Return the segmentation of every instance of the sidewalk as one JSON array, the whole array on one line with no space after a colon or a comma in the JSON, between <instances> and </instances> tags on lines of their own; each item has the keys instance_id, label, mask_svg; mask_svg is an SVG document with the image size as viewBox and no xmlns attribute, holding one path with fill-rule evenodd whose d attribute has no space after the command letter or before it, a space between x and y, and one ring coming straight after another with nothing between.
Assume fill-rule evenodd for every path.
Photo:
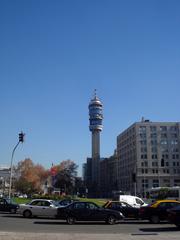
<instances>
[{"instance_id":1,"label":"sidewalk","mask_svg":"<svg viewBox=\"0 0 180 240\"><path fill-rule=\"evenodd\" d=\"M169 233L161 233L159 234L155 233L149 234L151 233L145 234L95 234L72 234L56 233L52 234L52 233L48 234L42 233L16 233L10 232L12 233L4 232L0 232L0 240L170 240L168 239L175 240L179 240L179 231L175 232Z\"/></svg>"}]
</instances>

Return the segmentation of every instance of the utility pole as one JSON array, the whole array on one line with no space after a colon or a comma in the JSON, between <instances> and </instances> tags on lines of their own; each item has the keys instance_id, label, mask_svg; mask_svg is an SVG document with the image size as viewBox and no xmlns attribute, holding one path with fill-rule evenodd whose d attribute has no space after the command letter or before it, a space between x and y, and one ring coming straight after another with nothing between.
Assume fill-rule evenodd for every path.
<instances>
[{"instance_id":1,"label":"utility pole","mask_svg":"<svg viewBox=\"0 0 180 240\"><path fill-rule=\"evenodd\" d=\"M12 169L13 159L15 151L21 141L22 144L24 142L24 138L25 134L22 132L20 133L19 134L19 140L15 147L14 148L12 152L11 158L10 173L10 180L9 187L9 191L8 195L9 199L11 198L11 194L12 184Z\"/></svg>"}]
</instances>

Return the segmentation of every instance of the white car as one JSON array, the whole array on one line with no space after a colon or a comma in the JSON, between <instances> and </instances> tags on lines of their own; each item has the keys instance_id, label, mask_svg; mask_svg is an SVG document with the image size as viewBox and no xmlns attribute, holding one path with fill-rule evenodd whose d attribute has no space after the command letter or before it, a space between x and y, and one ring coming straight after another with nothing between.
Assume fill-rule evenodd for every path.
<instances>
[{"instance_id":1,"label":"white car","mask_svg":"<svg viewBox=\"0 0 180 240\"><path fill-rule=\"evenodd\" d=\"M52 200L42 199L34 199L29 203L23 204L19 204L19 206L18 213L22 215L26 218L29 218L33 216L50 217L55 218L57 214L57 208L59 207L57 203L56 202Z\"/></svg>"},{"instance_id":2,"label":"white car","mask_svg":"<svg viewBox=\"0 0 180 240\"><path fill-rule=\"evenodd\" d=\"M148 204L146 203L140 198L136 196L126 195L120 195L119 197L119 201L123 201L136 208L139 208L143 206L147 206Z\"/></svg>"}]
</instances>

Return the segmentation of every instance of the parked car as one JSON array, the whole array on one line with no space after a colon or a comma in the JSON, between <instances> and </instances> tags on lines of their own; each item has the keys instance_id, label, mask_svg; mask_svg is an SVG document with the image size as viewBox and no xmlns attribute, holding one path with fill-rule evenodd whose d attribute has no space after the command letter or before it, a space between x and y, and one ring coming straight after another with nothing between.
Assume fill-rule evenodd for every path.
<instances>
[{"instance_id":1,"label":"parked car","mask_svg":"<svg viewBox=\"0 0 180 240\"><path fill-rule=\"evenodd\" d=\"M171 223L175 224L179 229L180 227L180 205L176 207L168 210L168 219Z\"/></svg>"},{"instance_id":2,"label":"parked car","mask_svg":"<svg viewBox=\"0 0 180 240\"><path fill-rule=\"evenodd\" d=\"M80 200L74 199L64 199L56 202L60 205L59 206L63 207L68 205L74 202L78 201Z\"/></svg>"},{"instance_id":3,"label":"parked car","mask_svg":"<svg viewBox=\"0 0 180 240\"><path fill-rule=\"evenodd\" d=\"M56 217L57 213L58 205L55 201L51 200L43 199L35 199L28 203L24 204L20 204L19 207L18 213L22 214L25 218L29 218L33 216L54 217L52 218Z\"/></svg>"},{"instance_id":4,"label":"parked car","mask_svg":"<svg viewBox=\"0 0 180 240\"><path fill-rule=\"evenodd\" d=\"M149 220L152 223L158 223L163 220L167 220L168 216L168 214L167 210L177 206L180 206L180 201L172 200L159 200L145 207L141 207L139 211L139 215L141 219L145 219Z\"/></svg>"},{"instance_id":5,"label":"parked car","mask_svg":"<svg viewBox=\"0 0 180 240\"><path fill-rule=\"evenodd\" d=\"M118 221L124 218L123 214L120 212L114 210L106 209L100 207L94 203L92 202L82 202L78 201L80 202L75 202L69 205L64 207L58 208L57 217L58 218L64 220L66 220L68 224L72 224L76 222L74 221L104 221L109 224L115 224L117 220Z\"/></svg>"},{"instance_id":6,"label":"parked car","mask_svg":"<svg viewBox=\"0 0 180 240\"><path fill-rule=\"evenodd\" d=\"M121 212L124 216L124 217L129 218L133 218L138 219L139 217L139 209L134 207L133 207L127 203L126 202L112 201L107 201L103 206L103 208L108 209L116 210Z\"/></svg>"},{"instance_id":7,"label":"parked car","mask_svg":"<svg viewBox=\"0 0 180 240\"><path fill-rule=\"evenodd\" d=\"M28 197L27 194L22 194L18 195L18 198L27 198Z\"/></svg>"},{"instance_id":8,"label":"parked car","mask_svg":"<svg viewBox=\"0 0 180 240\"><path fill-rule=\"evenodd\" d=\"M143 206L147 206L148 204L146 203L140 198L136 196L128 195L120 195L119 197L119 201L122 201L127 203L133 207L139 208Z\"/></svg>"},{"instance_id":9,"label":"parked car","mask_svg":"<svg viewBox=\"0 0 180 240\"><path fill-rule=\"evenodd\" d=\"M19 207L19 205L14 203L13 202L11 199L7 198L0 198L0 211L7 212L16 213Z\"/></svg>"}]
</instances>

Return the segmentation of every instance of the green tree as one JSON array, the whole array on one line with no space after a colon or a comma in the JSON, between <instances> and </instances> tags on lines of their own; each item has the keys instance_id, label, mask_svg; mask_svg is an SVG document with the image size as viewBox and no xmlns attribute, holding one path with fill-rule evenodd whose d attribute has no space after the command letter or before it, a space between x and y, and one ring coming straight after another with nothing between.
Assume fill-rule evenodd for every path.
<instances>
[{"instance_id":1,"label":"green tree","mask_svg":"<svg viewBox=\"0 0 180 240\"><path fill-rule=\"evenodd\" d=\"M159 191L157 199L160 200L162 200L166 198L169 191L169 189L167 188L161 188Z\"/></svg>"},{"instance_id":2,"label":"green tree","mask_svg":"<svg viewBox=\"0 0 180 240\"><path fill-rule=\"evenodd\" d=\"M54 186L57 188L59 188L67 194L73 194L74 189L75 185L75 179L77 175L77 171L78 165L75 164L74 161L70 160L63 160L57 167L57 173L55 177L55 182Z\"/></svg>"}]
</instances>

